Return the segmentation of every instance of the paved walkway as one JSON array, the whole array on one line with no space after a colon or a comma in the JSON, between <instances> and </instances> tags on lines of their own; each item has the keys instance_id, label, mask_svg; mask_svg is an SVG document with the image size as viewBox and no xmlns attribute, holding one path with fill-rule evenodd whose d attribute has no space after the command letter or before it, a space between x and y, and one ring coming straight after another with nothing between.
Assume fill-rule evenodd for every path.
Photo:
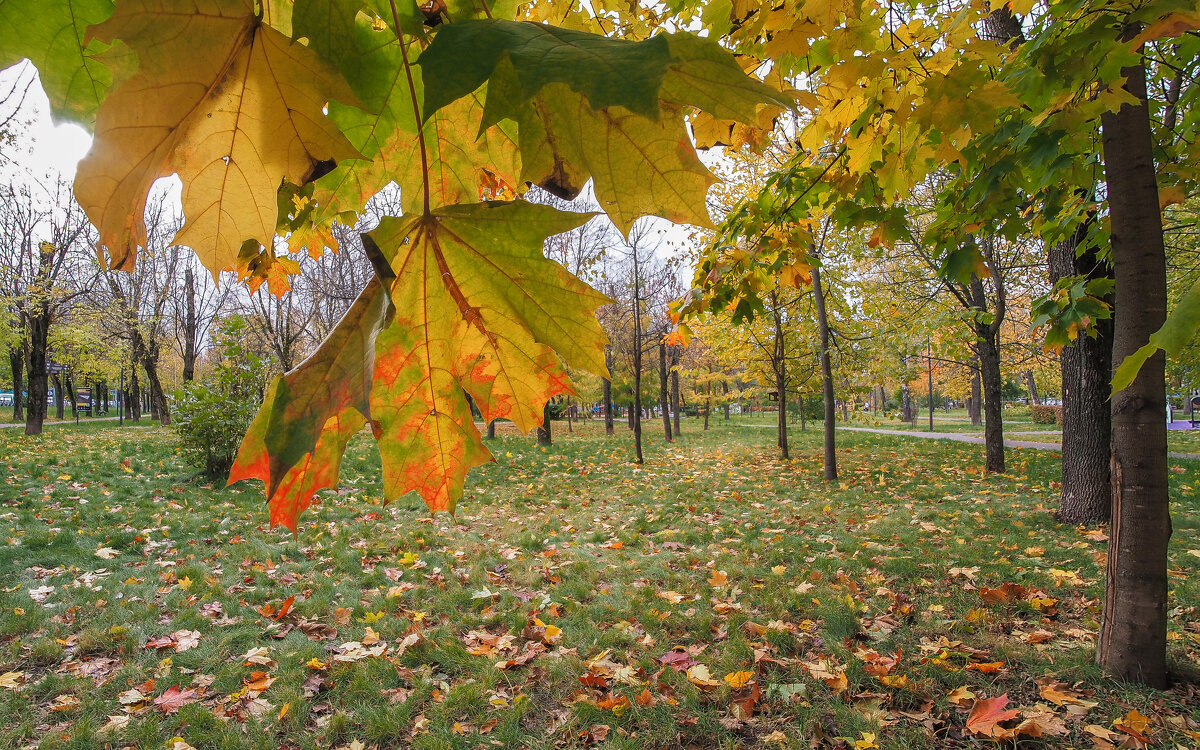
<instances>
[{"instance_id":1,"label":"paved walkway","mask_svg":"<svg viewBox=\"0 0 1200 750\"><path fill-rule=\"evenodd\" d=\"M115 416L111 417L80 418L79 424L81 425L104 421L117 421L118 417ZM43 423L43 427L62 425L75 425L75 420L68 418L61 421L55 420L47 420ZM0 429L9 428L24 428L26 423L4 423L0 424Z\"/></svg>"},{"instance_id":2,"label":"paved walkway","mask_svg":"<svg viewBox=\"0 0 1200 750\"><path fill-rule=\"evenodd\" d=\"M937 439L978 444L985 444L985 438L979 434L953 433L937 433L925 431L895 430L862 427L838 426L839 430L930 439ZM1046 450L1057 452L1061 452L1061 443L1054 443L1023 440L1011 440L1005 439L1005 448L1016 448ZM1178 459L1191 460L1200 460L1200 454L1191 453L1169 452L1169 457ZM1033 432L1007 434L1039 434Z\"/></svg>"}]
</instances>

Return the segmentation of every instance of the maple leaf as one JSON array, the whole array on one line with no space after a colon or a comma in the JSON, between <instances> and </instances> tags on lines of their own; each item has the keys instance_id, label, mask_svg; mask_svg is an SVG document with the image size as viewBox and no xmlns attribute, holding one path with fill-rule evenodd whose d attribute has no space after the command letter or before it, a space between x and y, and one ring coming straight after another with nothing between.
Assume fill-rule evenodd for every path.
<instances>
[{"instance_id":1,"label":"maple leaf","mask_svg":"<svg viewBox=\"0 0 1200 750\"><path fill-rule=\"evenodd\" d=\"M185 705L198 701L198 693L193 689L189 688L184 690L180 690L178 684L170 688L160 696L154 699L153 704L159 708L166 714L172 714L178 712L179 708Z\"/></svg>"},{"instance_id":2,"label":"maple leaf","mask_svg":"<svg viewBox=\"0 0 1200 750\"><path fill-rule=\"evenodd\" d=\"M315 353L289 373L277 377L268 389L263 404L246 434L228 480L230 484L245 478L258 478L265 482L272 526L279 523L296 532L296 517L308 506L317 490L336 486L341 457L349 438L363 427L370 413L369 399L375 354L375 339L391 317L391 301L379 280L373 279Z\"/></svg>"},{"instance_id":3,"label":"maple leaf","mask_svg":"<svg viewBox=\"0 0 1200 750\"><path fill-rule=\"evenodd\" d=\"M73 120L89 126L94 119L97 108L113 81L113 71L98 58L110 46L88 37L87 28L108 19L113 10L113 0L6 0L0 3L0 71L28 57L37 68L42 86L50 102L51 112L55 117ZM115 69L117 58L110 54L107 59Z\"/></svg>"},{"instance_id":4,"label":"maple leaf","mask_svg":"<svg viewBox=\"0 0 1200 750\"><path fill-rule=\"evenodd\" d=\"M442 30L418 60L425 77L425 117L488 84L481 128L508 118L518 122L523 181L539 184L562 197L574 197L589 177L594 179L596 197L618 227L626 233L636 218L649 214L708 227L709 221L704 195L714 178L697 158L681 119L681 107L695 106L717 116L755 124L760 102L789 107L787 97L745 75L730 54L712 41L684 33L661 34L643 42L631 42L537 24L487 20L455 23Z\"/></svg>"},{"instance_id":5,"label":"maple leaf","mask_svg":"<svg viewBox=\"0 0 1200 750\"><path fill-rule=\"evenodd\" d=\"M344 12L350 4L310 1L297 4L293 35L307 38L311 47L338 68L366 110L332 102L329 115L364 158L344 161L317 182L313 199L321 206L313 221L360 210L366 201L394 180L400 187L404 212L417 214L423 206L423 188L427 184L431 206L476 202L492 180L515 186L519 170L514 124L482 126L483 91L476 91L454 102L446 110L433 113L418 127L415 110L424 89L421 67L405 69L402 45L391 27L379 27L364 14L348 18ZM427 169L423 169L418 132L423 136Z\"/></svg>"},{"instance_id":6,"label":"maple leaf","mask_svg":"<svg viewBox=\"0 0 1200 750\"><path fill-rule=\"evenodd\" d=\"M524 202L448 206L430 215L384 220L370 235L396 273L390 291L395 310L393 322L376 340L375 378L369 401L383 460L385 494L390 500L416 489L432 511L453 510L468 469L491 458L474 425L464 391L473 398L485 422L505 417L526 433L541 422L543 403L572 389L559 356L573 366L603 376L605 337L592 311L610 301L542 255L544 238L578 226L591 217Z\"/></svg>"},{"instance_id":7,"label":"maple leaf","mask_svg":"<svg viewBox=\"0 0 1200 750\"><path fill-rule=\"evenodd\" d=\"M966 729L974 734L991 737L1010 737L1012 731L999 726L1001 722L1009 721L1019 715L1019 709L1004 709L1009 703L1007 693L994 698L987 698L976 700L972 707L966 723Z\"/></svg>"},{"instance_id":8,"label":"maple leaf","mask_svg":"<svg viewBox=\"0 0 1200 750\"><path fill-rule=\"evenodd\" d=\"M191 246L212 272L234 265L244 241L251 239L270 247L278 221L276 195L284 179L301 186L331 169L334 162L358 154L323 111L327 101L356 102L342 78L315 54L262 21L251 0L128 0L106 21L90 30L103 43L121 39L137 56L139 69L110 92L98 109L93 147L79 166L74 189L80 203L100 231L100 243L108 249L113 267L132 270L137 247L147 245L144 215L148 190L158 178L177 173L183 184L182 200L187 222L174 241Z\"/></svg>"}]
</instances>

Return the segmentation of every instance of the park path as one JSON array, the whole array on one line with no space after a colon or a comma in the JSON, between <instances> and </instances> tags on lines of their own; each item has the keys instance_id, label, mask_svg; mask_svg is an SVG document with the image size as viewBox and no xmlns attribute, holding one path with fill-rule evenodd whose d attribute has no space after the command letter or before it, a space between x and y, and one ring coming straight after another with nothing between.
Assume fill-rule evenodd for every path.
<instances>
[{"instance_id":1,"label":"park path","mask_svg":"<svg viewBox=\"0 0 1200 750\"><path fill-rule=\"evenodd\" d=\"M108 421L117 421L118 417L98 417L81 419L79 424L89 424L93 422ZM45 427L60 425L76 425L73 419L65 419L61 421L47 421L42 424ZM25 428L25 422L19 423L0 423L0 429L11 428Z\"/></svg>"},{"instance_id":2,"label":"park path","mask_svg":"<svg viewBox=\"0 0 1200 750\"><path fill-rule=\"evenodd\" d=\"M984 444L985 440L982 435L959 433L937 433L925 431L906 431L863 427L839 426L837 430L842 430L928 439L938 439L977 444ZM1035 449L1061 452L1061 443L1054 443L1024 440L1011 440L1005 439L1005 448ZM1169 457L1177 459L1192 460L1200 460L1200 454L1191 453L1169 452ZM1015 433L1018 434L1038 434L1034 432Z\"/></svg>"}]
</instances>

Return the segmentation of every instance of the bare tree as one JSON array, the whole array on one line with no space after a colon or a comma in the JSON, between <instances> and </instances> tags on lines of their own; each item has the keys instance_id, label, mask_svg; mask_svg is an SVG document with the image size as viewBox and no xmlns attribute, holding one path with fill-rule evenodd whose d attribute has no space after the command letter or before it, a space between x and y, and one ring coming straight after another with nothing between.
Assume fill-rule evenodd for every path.
<instances>
[{"instance_id":1,"label":"bare tree","mask_svg":"<svg viewBox=\"0 0 1200 750\"><path fill-rule=\"evenodd\" d=\"M25 409L26 435L40 434L46 415L48 387L48 354L50 329L76 297L92 285L92 274L82 260L94 243L94 232L81 207L75 202L68 182L60 179L44 184L8 184L0 188L0 292L13 317L18 333L15 346L10 346L10 362L21 359L28 382L29 399ZM19 383L14 383L14 393L20 393ZM20 410L19 403L14 406L14 417ZM61 399L61 386L56 397Z\"/></svg>"}]
</instances>

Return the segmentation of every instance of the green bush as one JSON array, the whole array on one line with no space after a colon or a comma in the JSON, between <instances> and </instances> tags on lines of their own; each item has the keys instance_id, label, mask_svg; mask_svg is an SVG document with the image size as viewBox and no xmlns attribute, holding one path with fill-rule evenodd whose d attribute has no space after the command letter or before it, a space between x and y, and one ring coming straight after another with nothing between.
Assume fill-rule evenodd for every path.
<instances>
[{"instance_id":1,"label":"green bush","mask_svg":"<svg viewBox=\"0 0 1200 750\"><path fill-rule=\"evenodd\" d=\"M209 376L202 381L189 383L177 393L173 419L180 441L181 450L190 463L212 475L226 474L232 466L242 439L261 403L264 386L265 363L262 358L246 346L246 321L239 316L232 316L223 321L217 337L219 360Z\"/></svg>"},{"instance_id":2,"label":"green bush","mask_svg":"<svg viewBox=\"0 0 1200 750\"><path fill-rule=\"evenodd\" d=\"M1026 406L1012 406L1005 410L1004 416L1011 419L1020 419L1032 417L1032 413L1030 407Z\"/></svg>"}]
</instances>

